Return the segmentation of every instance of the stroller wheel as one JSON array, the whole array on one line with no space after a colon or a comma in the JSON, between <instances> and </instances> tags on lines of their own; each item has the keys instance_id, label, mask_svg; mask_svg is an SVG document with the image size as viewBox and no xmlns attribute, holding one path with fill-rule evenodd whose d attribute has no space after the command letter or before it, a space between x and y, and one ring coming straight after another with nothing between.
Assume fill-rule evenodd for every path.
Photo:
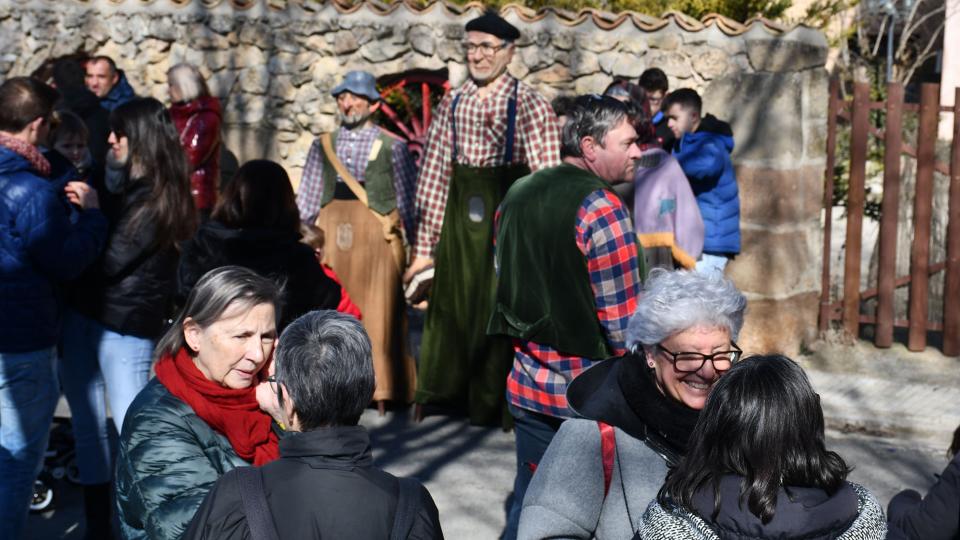
<instances>
[{"instance_id":1,"label":"stroller wheel","mask_svg":"<svg viewBox=\"0 0 960 540\"><path fill-rule=\"evenodd\" d=\"M39 480L35 480L33 494L30 504L30 512L42 512L52 508L54 496L53 489L44 482L38 479Z\"/></svg>"}]
</instances>

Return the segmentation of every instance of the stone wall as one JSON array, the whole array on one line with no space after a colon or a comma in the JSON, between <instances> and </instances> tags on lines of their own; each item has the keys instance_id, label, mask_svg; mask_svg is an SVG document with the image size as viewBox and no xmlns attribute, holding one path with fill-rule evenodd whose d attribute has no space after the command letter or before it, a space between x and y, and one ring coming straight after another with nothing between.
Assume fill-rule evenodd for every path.
<instances>
[{"instance_id":1,"label":"stone wall","mask_svg":"<svg viewBox=\"0 0 960 540\"><path fill-rule=\"evenodd\" d=\"M630 14L618 16L588 10L577 14L547 10L538 13L511 5L502 11L523 33L510 71L546 94L600 92L615 75L636 78L645 68L657 66L667 72L672 88L694 87L705 96L705 111L732 123L737 142L734 159L741 188L743 251L727 271L750 298L750 310L742 341L745 350L796 352L816 327L820 247L820 210L826 116L826 43L822 35L803 27L786 30L761 19L746 26L713 15L699 22L675 13L659 18ZM467 77L459 44L465 22L479 13L480 5L457 8L437 2L422 8L363 3L351 7L310 1L196 0L159 0L141 3L132 0L36 1L0 0L0 77L27 74L48 58L81 50L113 56L138 93L166 100L165 73L173 63L187 61L198 65L225 106L225 141L241 161L264 156L283 162L296 182L313 137L336 126L335 102L328 93L347 69L366 69L381 77L413 69L446 70L454 86Z\"/></svg>"}]
</instances>

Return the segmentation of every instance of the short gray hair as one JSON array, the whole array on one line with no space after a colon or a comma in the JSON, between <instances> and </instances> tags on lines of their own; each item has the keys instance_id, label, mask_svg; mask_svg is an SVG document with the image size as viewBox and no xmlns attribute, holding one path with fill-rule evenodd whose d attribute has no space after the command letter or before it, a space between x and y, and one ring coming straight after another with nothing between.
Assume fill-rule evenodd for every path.
<instances>
[{"instance_id":1,"label":"short gray hair","mask_svg":"<svg viewBox=\"0 0 960 540\"><path fill-rule=\"evenodd\" d=\"M156 358L166 355L175 355L186 346L183 325L188 316L201 328L207 328L218 320L235 302L251 308L263 304L274 305L276 321L280 321L281 301L283 290L282 285L247 268L238 266L224 266L210 271L203 275L190 292L184 307L178 314L173 323L158 342L155 351ZM188 353L194 354L187 346Z\"/></svg>"},{"instance_id":2,"label":"short gray hair","mask_svg":"<svg viewBox=\"0 0 960 540\"><path fill-rule=\"evenodd\" d=\"M717 275L709 275L687 270L673 271L655 269L650 271L636 309L628 324L626 341L629 349L635 350L640 346L654 346L673 334L698 326L719 327L729 331L731 339L736 340L743 324L747 302L745 297L728 278Z\"/></svg>"},{"instance_id":3,"label":"short gray hair","mask_svg":"<svg viewBox=\"0 0 960 540\"><path fill-rule=\"evenodd\" d=\"M352 316L329 310L318 310L307 313L289 324L281 336L276 350L276 381L283 384L290 396L302 430L307 431L326 426L343 426L356 425L361 415L373 398L375 383L370 340L359 321Z\"/></svg>"},{"instance_id":4,"label":"short gray hair","mask_svg":"<svg viewBox=\"0 0 960 540\"><path fill-rule=\"evenodd\" d=\"M180 93L183 101L191 101L201 96L207 96L210 94L205 81L202 75L194 65L186 63L178 63L170 68L167 73L168 81L168 85L177 89Z\"/></svg>"},{"instance_id":5,"label":"short gray hair","mask_svg":"<svg viewBox=\"0 0 960 540\"><path fill-rule=\"evenodd\" d=\"M582 157L582 152L580 146L583 139L589 136L602 146L604 138L609 132L617 127L625 120L629 120L629 109L624 103L612 97L595 94L591 94L577 97L566 113L567 119L562 129L562 137L561 156Z\"/></svg>"}]
</instances>

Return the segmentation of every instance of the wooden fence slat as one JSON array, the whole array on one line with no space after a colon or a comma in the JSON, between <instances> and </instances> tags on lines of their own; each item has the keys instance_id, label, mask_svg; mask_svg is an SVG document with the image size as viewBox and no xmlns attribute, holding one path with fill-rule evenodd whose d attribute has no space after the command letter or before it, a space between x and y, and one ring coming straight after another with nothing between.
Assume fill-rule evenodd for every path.
<instances>
[{"instance_id":1,"label":"wooden fence slat","mask_svg":"<svg viewBox=\"0 0 960 540\"><path fill-rule=\"evenodd\" d=\"M826 166L824 174L824 185L823 204L825 216L821 285L821 305L819 319L819 328L822 333L829 328L831 319L830 306L830 277L832 222L832 212L834 189L834 172L836 152L837 124L837 113L840 105L839 82L838 78L831 78L829 85L828 121L827 130L827 149Z\"/></svg>"},{"instance_id":2,"label":"wooden fence slat","mask_svg":"<svg viewBox=\"0 0 960 540\"><path fill-rule=\"evenodd\" d=\"M948 223L947 236L945 284L944 291L944 319L943 354L950 356L960 356L960 88L956 88L953 110L954 120L950 170Z\"/></svg>"},{"instance_id":3,"label":"wooden fence slat","mask_svg":"<svg viewBox=\"0 0 960 540\"><path fill-rule=\"evenodd\" d=\"M923 84L921 90L921 96L918 133L916 187L914 209L914 234L911 252L911 278L909 301L909 318L908 349L912 351L922 351L926 346L926 341L929 297L929 280L928 273L931 230L933 190L933 178L939 114L939 84Z\"/></svg>"},{"instance_id":4,"label":"wooden fence slat","mask_svg":"<svg viewBox=\"0 0 960 540\"><path fill-rule=\"evenodd\" d=\"M859 82L854 84L854 96L852 116L851 151L847 204L847 216L843 300L843 325L847 333L856 338L859 332L860 288L862 240L862 225L865 197L865 175L869 122L869 83Z\"/></svg>"},{"instance_id":5,"label":"wooden fence slat","mask_svg":"<svg viewBox=\"0 0 960 540\"><path fill-rule=\"evenodd\" d=\"M878 298L876 314L875 346L885 348L892 346L894 325L894 297L896 273L896 254L899 198L900 194L900 169L902 141L902 111L904 91L901 83L888 83L887 88L886 117L884 156L884 169L883 194L879 235L880 240L878 262Z\"/></svg>"}]
</instances>

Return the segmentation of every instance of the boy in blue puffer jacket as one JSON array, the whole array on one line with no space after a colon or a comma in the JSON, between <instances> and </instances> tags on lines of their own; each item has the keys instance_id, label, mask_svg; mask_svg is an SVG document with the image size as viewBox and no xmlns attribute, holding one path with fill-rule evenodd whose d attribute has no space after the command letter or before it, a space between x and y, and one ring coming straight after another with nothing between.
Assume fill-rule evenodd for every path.
<instances>
[{"instance_id":1,"label":"boy in blue puffer jacket","mask_svg":"<svg viewBox=\"0 0 960 540\"><path fill-rule=\"evenodd\" d=\"M677 139L673 152L690 182L698 203L705 227L705 237L703 253L696 266L697 271L723 273L728 261L740 252L740 206L737 182L730 155L734 147L734 140L728 124L718 120L711 115L701 117L702 101L697 92L691 89L679 89L668 95L664 108L669 126Z\"/></svg>"}]
</instances>

